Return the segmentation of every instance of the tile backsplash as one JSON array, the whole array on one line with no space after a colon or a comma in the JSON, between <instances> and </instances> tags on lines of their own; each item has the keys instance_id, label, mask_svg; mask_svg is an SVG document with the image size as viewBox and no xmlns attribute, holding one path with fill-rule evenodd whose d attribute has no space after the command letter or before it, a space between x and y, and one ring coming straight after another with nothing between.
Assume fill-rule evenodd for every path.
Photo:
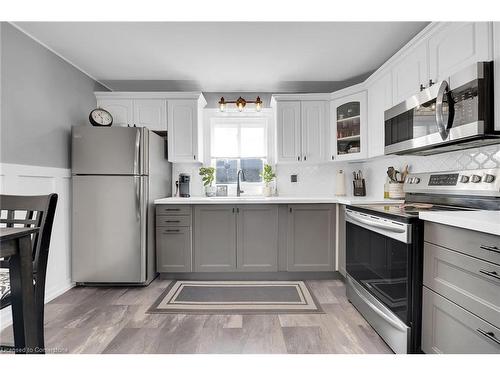
<instances>
[{"instance_id":1,"label":"tile backsplash","mask_svg":"<svg viewBox=\"0 0 500 375\"><path fill-rule=\"evenodd\" d=\"M361 169L364 175L367 187L367 196L378 198L383 197L383 186L386 180L387 167L393 166L397 169L402 169L407 163L411 172L444 171L489 168L500 168L500 144L428 156L384 156L358 163L312 164L295 163L291 164L281 164L277 166L277 185L279 194L286 196L331 196L335 194L335 180L337 171L342 168L345 172L346 186L347 195L352 195L352 171ZM294 183L290 182L291 174L297 174L298 182Z\"/></svg>"},{"instance_id":2,"label":"tile backsplash","mask_svg":"<svg viewBox=\"0 0 500 375\"><path fill-rule=\"evenodd\" d=\"M347 195L352 195L352 171L361 169L366 180L367 196L377 198L383 198L383 186L386 180L387 167L391 166L401 170L407 163L411 172L442 171L469 169L494 168L500 168L500 144L482 147L428 156L383 156L367 161L355 163L333 163L311 164L302 163L280 164L276 166L278 194L282 196L333 196L335 192L335 181L337 170L344 169ZM191 195L196 196L204 195L201 178L198 174L199 164L173 164L173 192L175 192L175 181L179 173L189 173L191 177ZM297 182L291 182L291 175L297 175Z\"/></svg>"}]
</instances>

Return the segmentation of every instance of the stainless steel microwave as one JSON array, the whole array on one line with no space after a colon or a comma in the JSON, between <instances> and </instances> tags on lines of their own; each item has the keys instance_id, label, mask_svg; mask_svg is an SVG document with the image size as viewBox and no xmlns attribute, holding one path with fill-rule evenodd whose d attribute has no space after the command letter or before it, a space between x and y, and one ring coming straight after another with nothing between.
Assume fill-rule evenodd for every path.
<instances>
[{"instance_id":1,"label":"stainless steel microwave","mask_svg":"<svg viewBox=\"0 0 500 375\"><path fill-rule=\"evenodd\" d=\"M434 154L454 150L480 146L495 143L500 143L500 126L495 127L494 119L493 76L493 62L481 62L476 63L443 81L428 88L390 109L385 112L385 154L415 154L419 155Z\"/></svg>"}]
</instances>

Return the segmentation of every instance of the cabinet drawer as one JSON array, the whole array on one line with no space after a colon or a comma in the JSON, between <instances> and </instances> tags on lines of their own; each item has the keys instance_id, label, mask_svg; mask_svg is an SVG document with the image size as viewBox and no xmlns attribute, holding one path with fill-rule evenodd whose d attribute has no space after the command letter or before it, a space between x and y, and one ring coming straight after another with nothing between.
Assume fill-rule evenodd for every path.
<instances>
[{"instance_id":1,"label":"cabinet drawer","mask_svg":"<svg viewBox=\"0 0 500 375\"><path fill-rule=\"evenodd\" d=\"M159 227L170 226L174 226L191 227L191 216L173 215L158 215L156 218L156 226Z\"/></svg>"},{"instance_id":2,"label":"cabinet drawer","mask_svg":"<svg viewBox=\"0 0 500 375\"><path fill-rule=\"evenodd\" d=\"M424 244L424 285L498 327L500 327L500 266L428 243Z\"/></svg>"},{"instance_id":3,"label":"cabinet drawer","mask_svg":"<svg viewBox=\"0 0 500 375\"><path fill-rule=\"evenodd\" d=\"M169 205L159 205L156 207L156 211L157 215L191 215L191 206L187 205L173 205L167 204Z\"/></svg>"},{"instance_id":4,"label":"cabinet drawer","mask_svg":"<svg viewBox=\"0 0 500 375\"><path fill-rule=\"evenodd\" d=\"M192 236L190 227L157 227L156 232L156 238L157 272L192 272Z\"/></svg>"},{"instance_id":5,"label":"cabinet drawer","mask_svg":"<svg viewBox=\"0 0 500 375\"><path fill-rule=\"evenodd\" d=\"M498 264L500 264L500 237L485 233L429 222L425 222L424 237L426 242L428 242L454 250Z\"/></svg>"},{"instance_id":6,"label":"cabinet drawer","mask_svg":"<svg viewBox=\"0 0 500 375\"><path fill-rule=\"evenodd\" d=\"M443 297L424 287L423 292L422 340L422 350L426 353L469 354L496 354L500 353L500 330Z\"/></svg>"}]
</instances>

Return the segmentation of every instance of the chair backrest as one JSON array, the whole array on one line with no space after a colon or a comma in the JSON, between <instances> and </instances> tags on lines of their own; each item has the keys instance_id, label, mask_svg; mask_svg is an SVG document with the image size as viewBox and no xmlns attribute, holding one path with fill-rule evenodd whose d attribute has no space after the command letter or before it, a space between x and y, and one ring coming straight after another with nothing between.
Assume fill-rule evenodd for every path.
<instances>
[{"instance_id":1,"label":"chair backrest","mask_svg":"<svg viewBox=\"0 0 500 375\"><path fill-rule=\"evenodd\" d=\"M37 277L45 277L51 235L57 202L58 195L54 193L49 195L37 196L28 196L0 195L0 227L39 227L39 232L33 236L32 240L33 248L33 270L37 273Z\"/></svg>"}]
</instances>

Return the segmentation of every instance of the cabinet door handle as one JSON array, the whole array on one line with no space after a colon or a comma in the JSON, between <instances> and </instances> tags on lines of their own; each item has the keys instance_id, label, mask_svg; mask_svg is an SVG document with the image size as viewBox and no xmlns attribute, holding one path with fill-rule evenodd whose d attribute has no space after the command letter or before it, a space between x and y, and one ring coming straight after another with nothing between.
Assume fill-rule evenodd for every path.
<instances>
[{"instance_id":1,"label":"cabinet door handle","mask_svg":"<svg viewBox=\"0 0 500 375\"><path fill-rule=\"evenodd\" d=\"M500 255L500 250L497 246L493 246L481 245L480 248L486 250L491 251L497 253L499 253Z\"/></svg>"},{"instance_id":2,"label":"cabinet door handle","mask_svg":"<svg viewBox=\"0 0 500 375\"><path fill-rule=\"evenodd\" d=\"M304 159L305 162L307 160L307 156L305 154Z\"/></svg>"},{"instance_id":3,"label":"cabinet door handle","mask_svg":"<svg viewBox=\"0 0 500 375\"><path fill-rule=\"evenodd\" d=\"M481 269L480 268L479 272L486 275L494 278L498 280L500 280L500 275L495 271L489 271Z\"/></svg>"},{"instance_id":4,"label":"cabinet door handle","mask_svg":"<svg viewBox=\"0 0 500 375\"><path fill-rule=\"evenodd\" d=\"M290 214L292 212L292 208L290 206L289 210Z\"/></svg>"},{"instance_id":5,"label":"cabinet door handle","mask_svg":"<svg viewBox=\"0 0 500 375\"><path fill-rule=\"evenodd\" d=\"M239 215L239 208L240 207L236 208L236 211Z\"/></svg>"},{"instance_id":6,"label":"cabinet door handle","mask_svg":"<svg viewBox=\"0 0 500 375\"><path fill-rule=\"evenodd\" d=\"M300 161L300 156L299 157L298 155L297 160Z\"/></svg>"},{"instance_id":7,"label":"cabinet door handle","mask_svg":"<svg viewBox=\"0 0 500 375\"><path fill-rule=\"evenodd\" d=\"M334 156L332 154L331 159L332 160L334 160Z\"/></svg>"},{"instance_id":8,"label":"cabinet door handle","mask_svg":"<svg viewBox=\"0 0 500 375\"><path fill-rule=\"evenodd\" d=\"M165 211L180 211L180 209L178 208L166 208Z\"/></svg>"},{"instance_id":9,"label":"cabinet door handle","mask_svg":"<svg viewBox=\"0 0 500 375\"><path fill-rule=\"evenodd\" d=\"M500 345L500 340L497 338L496 338L494 333L492 332L488 332L480 328L478 328L477 331L478 332L489 339L495 342L495 343Z\"/></svg>"},{"instance_id":10,"label":"cabinet door handle","mask_svg":"<svg viewBox=\"0 0 500 375\"><path fill-rule=\"evenodd\" d=\"M180 230L178 229L172 229L170 230L165 230L164 234L165 233L178 232L180 232Z\"/></svg>"},{"instance_id":11,"label":"cabinet door handle","mask_svg":"<svg viewBox=\"0 0 500 375\"><path fill-rule=\"evenodd\" d=\"M196 155L193 155L193 159L196 160Z\"/></svg>"},{"instance_id":12,"label":"cabinet door handle","mask_svg":"<svg viewBox=\"0 0 500 375\"><path fill-rule=\"evenodd\" d=\"M180 223L180 220L167 220L164 222L169 223Z\"/></svg>"}]
</instances>

